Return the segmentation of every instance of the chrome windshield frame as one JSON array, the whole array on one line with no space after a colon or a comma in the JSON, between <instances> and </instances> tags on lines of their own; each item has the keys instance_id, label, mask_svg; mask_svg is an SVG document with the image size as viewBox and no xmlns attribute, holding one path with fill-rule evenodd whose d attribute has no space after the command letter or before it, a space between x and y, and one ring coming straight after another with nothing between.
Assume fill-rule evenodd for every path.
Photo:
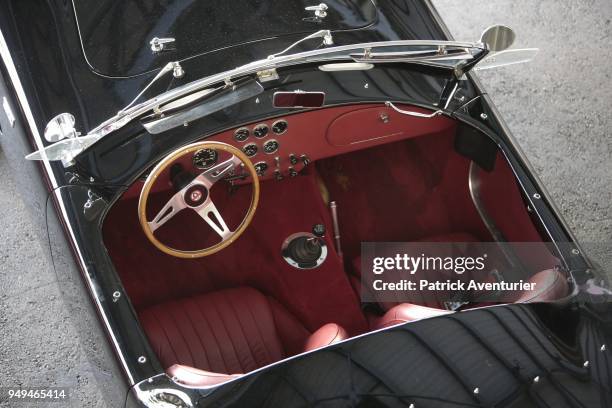
<instances>
[{"instance_id":1,"label":"chrome windshield frame","mask_svg":"<svg viewBox=\"0 0 612 408\"><path fill-rule=\"evenodd\" d=\"M162 93L154 97L121 111L116 115L108 119L90 131L87 135L102 137L161 105L213 85L221 83L230 83L233 79L260 72L299 64L337 60L363 61L368 60L373 63L399 62L398 57L390 61L385 59L367 58L369 51L373 48L412 47L436 47L439 51L436 55L418 56L423 51L417 51L411 55L408 51L405 62L430 64L443 60L457 61L457 54L450 53L446 59L444 52L449 48L464 49L463 60L474 62L474 55L478 53L478 61L488 53L488 47L480 42L435 41L431 40L397 40L393 41L374 42L344 45L261 59L236 68L193 81ZM357 59L355 54L360 51L363 55ZM452 70L453 66L449 65L443 67Z\"/></svg>"}]
</instances>

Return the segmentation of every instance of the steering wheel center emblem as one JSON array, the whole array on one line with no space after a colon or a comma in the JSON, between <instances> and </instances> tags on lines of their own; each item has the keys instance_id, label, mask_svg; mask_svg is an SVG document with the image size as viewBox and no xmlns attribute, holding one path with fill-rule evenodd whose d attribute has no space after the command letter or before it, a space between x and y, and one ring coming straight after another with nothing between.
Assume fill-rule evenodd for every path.
<instances>
[{"instance_id":1,"label":"steering wheel center emblem","mask_svg":"<svg viewBox=\"0 0 612 408\"><path fill-rule=\"evenodd\" d=\"M186 204L191 207L197 207L204 203L208 196L208 191L205 186L201 185L194 185L187 190L184 195L184 199Z\"/></svg>"}]
</instances>

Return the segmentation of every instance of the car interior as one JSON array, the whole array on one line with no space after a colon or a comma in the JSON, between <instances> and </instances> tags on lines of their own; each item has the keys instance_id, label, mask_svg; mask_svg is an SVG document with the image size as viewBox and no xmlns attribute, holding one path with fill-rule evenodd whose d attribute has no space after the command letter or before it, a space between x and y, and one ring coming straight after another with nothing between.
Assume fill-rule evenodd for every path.
<instances>
[{"instance_id":1,"label":"car interior","mask_svg":"<svg viewBox=\"0 0 612 408\"><path fill-rule=\"evenodd\" d=\"M442 115L426 119L405 115L380 104L360 104L310 110L237 126L202 140L226 143L245 153L259 176L259 199L250 223L237 238L209 256L184 258L161 252L144 233L139 218L139 199L147 174L130 186L108 212L103 225L104 243L152 347L166 371L176 382L193 387L213 386L281 360L375 330L453 312L444 302L361 301L361 242L491 242L495 241L544 243L548 240L529 205L508 161L495 143L466 125ZM231 152L205 148L176 158L158 177L149 193L146 218L151 219L163 209L166 202L202 172L226 161ZM236 165L207 191L230 231L236 231L251 206L254 187L246 165ZM187 209L176 213L152 233L170 247L191 250L210 247L220 240L220 234L195 211ZM506 302L548 302L566 297L570 289L556 257L516 253L531 281L539 283L537 291L515 296ZM191 191L191 199L200 200L202 191ZM461 309L486 305L474 301ZM499 259L500 271L506 261Z\"/></svg>"}]
</instances>

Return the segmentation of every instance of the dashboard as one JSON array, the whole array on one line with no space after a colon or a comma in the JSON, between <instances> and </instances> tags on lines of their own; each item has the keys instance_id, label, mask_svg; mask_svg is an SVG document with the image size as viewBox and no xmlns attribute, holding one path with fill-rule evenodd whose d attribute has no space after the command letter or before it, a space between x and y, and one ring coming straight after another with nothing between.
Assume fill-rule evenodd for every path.
<instances>
[{"instance_id":1,"label":"dashboard","mask_svg":"<svg viewBox=\"0 0 612 408\"><path fill-rule=\"evenodd\" d=\"M306 167L316 160L399 140L438 132L455 125L454 121L442 116L427 119L403 115L381 104L375 104L335 107L303 112L249 124L223 132L208 139L230 144L240 149L250 158L262 180L271 179L281 180L287 177L295 177ZM206 153L196 152L193 158L193 165L199 168L201 156L210 156L210 152ZM409 108L426 114L425 110L409 107Z\"/></svg>"},{"instance_id":2,"label":"dashboard","mask_svg":"<svg viewBox=\"0 0 612 408\"><path fill-rule=\"evenodd\" d=\"M433 134L446 130L457 125L454 121L444 116L425 118L403 115L382 104L349 105L306 111L241 125L203 139L230 144L240 149L249 157L256 169L260 180L281 180L297 176L314 161L405 139ZM203 149L196 152L191 156L179 159L184 169L204 170L213 166L220 160L216 151L209 149ZM246 170L240 170L230 176L233 182L238 184L249 182ZM129 198L138 195L142 185L141 180L125 193L124 198ZM430 112L413 106L399 105L403 109L426 113ZM171 187L170 175L165 188L161 182L161 189ZM370 163L364 163L365 170Z\"/></svg>"}]
</instances>

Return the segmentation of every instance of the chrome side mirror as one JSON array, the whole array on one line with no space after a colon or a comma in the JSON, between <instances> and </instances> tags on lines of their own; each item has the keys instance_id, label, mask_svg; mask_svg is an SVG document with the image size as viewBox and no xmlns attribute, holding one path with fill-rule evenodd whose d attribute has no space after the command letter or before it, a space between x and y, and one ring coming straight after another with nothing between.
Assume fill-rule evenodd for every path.
<instances>
[{"instance_id":1,"label":"chrome side mirror","mask_svg":"<svg viewBox=\"0 0 612 408\"><path fill-rule=\"evenodd\" d=\"M44 136L47 141L53 143L66 138L75 138L78 134L75 129L75 117L69 113L62 113L50 120L46 126L44 132Z\"/></svg>"},{"instance_id":2,"label":"chrome side mirror","mask_svg":"<svg viewBox=\"0 0 612 408\"><path fill-rule=\"evenodd\" d=\"M495 25L485 29L481 36L480 42L486 44L491 52L498 52L503 51L509 48L514 42L516 36L513 30L507 26L501 25Z\"/></svg>"}]
</instances>

